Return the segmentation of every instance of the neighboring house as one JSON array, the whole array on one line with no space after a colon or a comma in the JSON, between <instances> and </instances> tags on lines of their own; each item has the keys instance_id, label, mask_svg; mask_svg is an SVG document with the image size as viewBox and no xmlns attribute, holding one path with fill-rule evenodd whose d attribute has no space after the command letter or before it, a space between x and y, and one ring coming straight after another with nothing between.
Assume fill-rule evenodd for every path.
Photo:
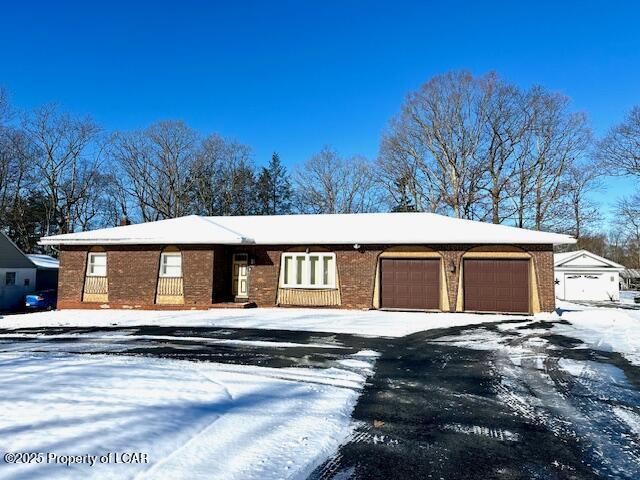
<instances>
[{"instance_id":1,"label":"neighboring house","mask_svg":"<svg viewBox=\"0 0 640 480\"><path fill-rule=\"evenodd\" d=\"M620 274L622 287L626 290L640 290L640 269L624 269Z\"/></svg>"},{"instance_id":2,"label":"neighboring house","mask_svg":"<svg viewBox=\"0 0 640 480\"><path fill-rule=\"evenodd\" d=\"M375 214L303 215L224 217L190 216L154 222L41 238L41 245L59 245L61 263L58 299L58 308L208 308L230 302L263 306L314 306L442 311L525 312L551 311L555 308L553 260L553 245L576 243L569 236L452 218L428 213L380 213Z\"/></svg>"},{"instance_id":3,"label":"neighboring house","mask_svg":"<svg viewBox=\"0 0 640 480\"><path fill-rule=\"evenodd\" d=\"M25 295L33 292L36 287L36 267L28 258L4 233L0 232L0 311L10 311L19 309L23 306Z\"/></svg>"},{"instance_id":4,"label":"neighboring house","mask_svg":"<svg viewBox=\"0 0 640 480\"><path fill-rule=\"evenodd\" d=\"M576 300L597 301L608 300L619 301L619 274L624 270L623 266L585 250L561 253L554 256L556 298L564 300Z\"/></svg>"},{"instance_id":5,"label":"neighboring house","mask_svg":"<svg viewBox=\"0 0 640 480\"><path fill-rule=\"evenodd\" d=\"M57 290L59 264L58 260L48 255L36 254L27 254L27 256L37 268L36 279L36 291L49 290Z\"/></svg>"}]
</instances>

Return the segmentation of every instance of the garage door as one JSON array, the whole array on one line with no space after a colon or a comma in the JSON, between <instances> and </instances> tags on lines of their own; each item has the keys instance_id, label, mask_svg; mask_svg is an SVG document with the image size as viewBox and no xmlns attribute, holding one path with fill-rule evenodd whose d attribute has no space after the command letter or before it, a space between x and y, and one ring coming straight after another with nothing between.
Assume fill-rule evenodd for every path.
<instances>
[{"instance_id":1,"label":"garage door","mask_svg":"<svg viewBox=\"0 0 640 480\"><path fill-rule=\"evenodd\" d=\"M464 261L463 273L464 283L464 309L472 311L503 312L529 312L529 260L468 259Z\"/></svg>"},{"instance_id":2,"label":"garage door","mask_svg":"<svg viewBox=\"0 0 640 480\"><path fill-rule=\"evenodd\" d=\"M610 281L610 276L602 274L590 273L592 274L579 274L581 273L570 274L566 273L564 279L565 293L564 300L590 300L595 301L610 300L610 293L613 297L613 287L615 283Z\"/></svg>"},{"instance_id":3,"label":"garage door","mask_svg":"<svg viewBox=\"0 0 640 480\"><path fill-rule=\"evenodd\" d=\"M381 308L439 310L440 285L439 278L440 263L439 259L381 259Z\"/></svg>"}]
</instances>

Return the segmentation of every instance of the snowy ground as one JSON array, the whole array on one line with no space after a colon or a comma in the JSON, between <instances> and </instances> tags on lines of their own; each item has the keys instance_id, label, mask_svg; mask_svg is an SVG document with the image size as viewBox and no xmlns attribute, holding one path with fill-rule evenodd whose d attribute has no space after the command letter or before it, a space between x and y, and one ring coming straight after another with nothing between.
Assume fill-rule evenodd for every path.
<instances>
[{"instance_id":1,"label":"snowy ground","mask_svg":"<svg viewBox=\"0 0 640 480\"><path fill-rule=\"evenodd\" d=\"M557 313L560 318L569 322L571 324L554 324L554 332L582 340L593 349L610 352L614 351L622 354L632 363L640 366L640 310L600 307L591 307L559 301Z\"/></svg>"},{"instance_id":2,"label":"snowy ground","mask_svg":"<svg viewBox=\"0 0 640 480\"><path fill-rule=\"evenodd\" d=\"M640 310L578 305L562 302L556 313L527 316L404 313L369 311L272 309L153 312L123 310L46 312L0 317L0 452L50 452L61 455L147 454L148 463L120 463L63 465L50 463L13 464L0 461L0 478L304 478L328 457L317 478L336 478L348 471L361 480L377 474L400 475L405 467L419 478L454 478L462 463L468 463L468 471L503 479L493 469L541 478L590 478L585 471L601 477L640 478L640 393ZM529 455L526 466L517 464Z\"/></svg>"},{"instance_id":3,"label":"snowy ground","mask_svg":"<svg viewBox=\"0 0 640 480\"><path fill-rule=\"evenodd\" d=\"M635 297L640 297L640 291L637 291L627 290L625 291L620 291L620 301L622 304L639 305L640 305L640 304L636 304L634 300Z\"/></svg>"},{"instance_id":4,"label":"snowy ground","mask_svg":"<svg viewBox=\"0 0 640 480\"><path fill-rule=\"evenodd\" d=\"M126 327L144 325L164 326L223 327L329 332L361 335L398 337L424 330L482 323L504 319L527 318L522 316L435 313L370 311L352 310L259 308L261 309L217 309L206 311L144 311L122 310L66 310L0 317L0 328L15 328L69 326L95 327L115 326ZM536 318L544 319L549 318L550 314L539 314Z\"/></svg>"},{"instance_id":5,"label":"snowy ground","mask_svg":"<svg viewBox=\"0 0 640 480\"><path fill-rule=\"evenodd\" d=\"M117 455L139 452L147 455L148 463L124 464L107 463L64 465L46 462L26 464L0 463L0 478L196 478L255 479L303 476L336 448L348 433L351 411L374 361L375 353L363 351L345 359L339 368L317 369L275 368L168 360L143 357L27 352L28 346L23 344L20 350L0 353L0 432L3 452L47 452L59 455Z\"/></svg>"}]
</instances>

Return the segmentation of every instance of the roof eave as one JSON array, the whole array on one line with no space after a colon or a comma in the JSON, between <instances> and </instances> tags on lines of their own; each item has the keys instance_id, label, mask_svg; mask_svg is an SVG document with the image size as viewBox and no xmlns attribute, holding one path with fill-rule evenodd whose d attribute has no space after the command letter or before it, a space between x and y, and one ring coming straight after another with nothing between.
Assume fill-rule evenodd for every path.
<instances>
[{"instance_id":1,"label":"roof eave","mask_svg":"<svg viewBox=\"0 0 640 480\"><path fill-rule=\"evenodd\" d=\"M236 241L201 239L194 240L172 239L138 239L134 240L124 239L120 240L108 239L75 240L48 238L44 237L37 243L42 246L67 245L88 246L111 245L157 245L178 244L185 245L189 244L248 245L286 245L290 246L315 244L338 245L350 244L371 245L380 245L384 244L395 245L443 245L452 244L463 245L468 244L495 245L559 245L574 244L576 239L526 241L520 240L491 240L475 239L436 241L427 239L421 240L371 239L351 239L308 241L256 241L252 239L243 238Z\"/></svg>"}]
</instances>

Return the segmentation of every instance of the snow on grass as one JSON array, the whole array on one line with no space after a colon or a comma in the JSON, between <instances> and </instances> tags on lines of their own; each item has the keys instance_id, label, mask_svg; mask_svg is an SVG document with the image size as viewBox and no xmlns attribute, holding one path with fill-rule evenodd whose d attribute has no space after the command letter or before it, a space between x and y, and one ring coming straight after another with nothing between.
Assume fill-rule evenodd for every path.
<instances>
[{"instance_id":1,"label":"snow on grass","mask_svg":"<svg viewBox=\"0 0 640 480\"><path fill-rule=\"evenodd\" d=\"M339 344L283 342L273 341L229 339L221 339L198 336L143 335L137 335L133 336L134 331L130 331L129 334L123 334L106 332L96 333L56 334L47 335L40 333L6 333L0 334L0 339L9 339L14 338L40 340L46 341L55 340L84 340L82 341L112 342L138 340L160 341L169 342L173 341L184 342L197 342L198 344L221 345L244 347L300 348L340 349L345 348Z\"/></svg>"},{"instance_id":2,"label":"snow on grass","mask_svg":"<svg viewBox=\"0 0 640 480\"><path fill-rule=\"evenodd\" d=\"M553 332L581 340L594 349L598 350L619 352L634 365L640 365L640 310L634 310L600 307L588 307L567 302L559 302L559 310L561 319L570 321L570 325L554 324Z\"/></svg>"},{"instance_id":3,"label":"snow on grass","mask_svg":"<svg viewBox=\"0 0 640 480\"><path fill-rule=\"evenodd\" d=\"M624 290L620 291L620 302L624 304L636 304L634 300L636 296L637 297L640 297L640 291L639 291Z\"/></svg>"},{"instance_id":4,"label":"snow on grass","mask_svg":"<svg viewBox=\"0 0 640 480\"><path fill-rule=\"evenodd\" d=\"M347 366L327 369L272 368L135 357L102 355L41 354L10 352L0 354L0 436L3 452L50 452L59 455L100 455L139 452L148 454L148 463L134 464L58 465L45 462L26 464L0 463L0 478L195 478L258 479L302 477L333 452L348 434L351 412L375 358L375 352L359 352Z\"/></svg>"},{"instance_id":5,"label":"snow on grass","mask_svg":"<svg viewBox=\"0 0 640 480\"><path fill-rule=\"evenodd\" d=\"M314 331L373 336L399 337L425 330L477 324L491 322L532 318L531 316L442 313L402 312L350 310L260 308L258 309L216 309L205 311L191 311L85 310L66 310L0 317L0 328L13 329L17 328L73 326L84 327L103 327L112 326L127 327L148 325L159 326L222 327ZM534 318L548 318L550 314L539 314Z\"/></svg>"}]
</instances>

